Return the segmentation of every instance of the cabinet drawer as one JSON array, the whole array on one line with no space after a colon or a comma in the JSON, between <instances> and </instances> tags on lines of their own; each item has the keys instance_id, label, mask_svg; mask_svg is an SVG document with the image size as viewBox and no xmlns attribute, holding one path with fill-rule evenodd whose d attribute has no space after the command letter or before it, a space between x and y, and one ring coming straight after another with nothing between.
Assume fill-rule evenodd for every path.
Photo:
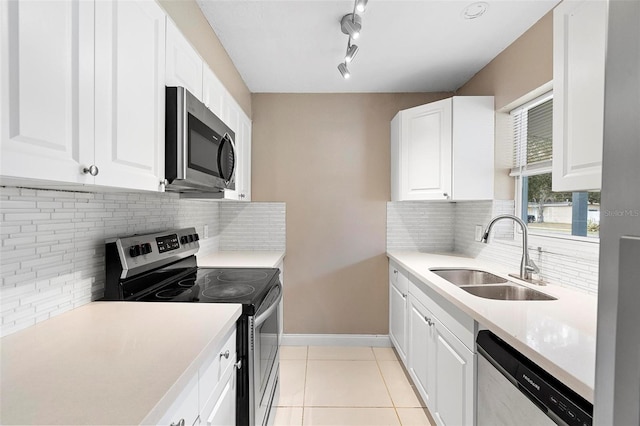
<instances>
[{"instance_id":1,"label":"cabinet drawer","mask_svg":"<svg viewBox=\"0 0 640 426\"><path fill-rule=\"evenodd\" d=\"M389 277L390 283L394 285L402 294L407 294L408 291L409 281L407 272L397 267L393 262L389 262Z\"/></svg>"},{"instance_id":2,"label":"cabinet drawer","mask_svg":"<svg viewBox=\"0 0 640 426\"><path fill-rule=\"evenodd\" d=\"M200 407L203 407L210 398L220 380L225 374L228 369L232 369L236 361L236 333L235 328L227 336L223 345L217 350L212 352L199 371L199 395Z\"/></svg>"},{"instance_id":3,"label":"cabinet drawer","mask_svg":"<svg viewBox=\"0 0 640 426\"><path fill-rule=\"evenodd\" d=\"M475 323L473 319L419 280L412 278L410 281L408 293L412 295L434 314L439 321L449 330L468 348L472 351L474 350L474 337Z\"/></svg>"}]
</instances>

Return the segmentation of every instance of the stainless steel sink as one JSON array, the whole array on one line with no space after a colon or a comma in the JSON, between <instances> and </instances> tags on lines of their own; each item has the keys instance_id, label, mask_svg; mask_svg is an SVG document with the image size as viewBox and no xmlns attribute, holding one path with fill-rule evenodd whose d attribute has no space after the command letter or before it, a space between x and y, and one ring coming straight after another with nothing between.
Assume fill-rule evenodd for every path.
<instances>
[{"instance_id":1,"label":"stainless steel sink","mask_svg":"<svg viewBox=\"0 0 640 426\"><path fill-rule=\"evenodd\" d=\"M495 284L506 283L508 280L485 271L480 270L468 269L438 268L432 268L430 271L450 282L458 286Z\"/></svg>"},{"instance_id":2,"label":"stainless steel sink","mask_svg":"<svg viewBox=\"0 0 640 426\"><path fill-rule=\"evenodd\" d=\"M498 285L468 286L460 287L469 293L479 297L498 300L522 300L526 301L537 300L557 300L556 298L535 290L515 284L509 285Z\"/></svg>"}]
</instances>

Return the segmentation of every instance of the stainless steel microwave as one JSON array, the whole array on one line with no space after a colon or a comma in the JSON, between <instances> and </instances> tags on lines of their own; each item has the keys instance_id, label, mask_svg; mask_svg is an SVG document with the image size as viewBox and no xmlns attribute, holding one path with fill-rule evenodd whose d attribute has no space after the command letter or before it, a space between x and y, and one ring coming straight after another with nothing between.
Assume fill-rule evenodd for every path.
<instances>
[{"instance_id":1,"label":"stainless steel microwave","mask_svg":"<svg viewBox=\"0 0 640 426\"><path fill-rule=\"evenodd\" d=\"M166 87L165 156L165 166L166 190L184 193L221 193L225 189L235 189L235 175L236 157L234 141L236 135L228 126L193 95L183 87Z\"/></svg>"}]
</instances>

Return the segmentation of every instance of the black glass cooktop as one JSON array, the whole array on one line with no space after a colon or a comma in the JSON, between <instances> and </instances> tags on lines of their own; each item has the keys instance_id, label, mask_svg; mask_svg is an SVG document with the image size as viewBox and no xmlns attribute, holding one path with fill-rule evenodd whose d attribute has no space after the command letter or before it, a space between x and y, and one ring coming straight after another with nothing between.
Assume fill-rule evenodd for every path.
<instances>
[{"instance_id":1,"label":"black glass cooktop","mask_svg":"<svg viewBox=\"0 0 640 426\"><path fill-rule=\"evenodd\" d=\"M248 306L257 307L269 291L278 281L279 270L275 268L200 268L175 280L131 298L136 301L179 302L238 303Z\"/></svg>"}]
</instances>

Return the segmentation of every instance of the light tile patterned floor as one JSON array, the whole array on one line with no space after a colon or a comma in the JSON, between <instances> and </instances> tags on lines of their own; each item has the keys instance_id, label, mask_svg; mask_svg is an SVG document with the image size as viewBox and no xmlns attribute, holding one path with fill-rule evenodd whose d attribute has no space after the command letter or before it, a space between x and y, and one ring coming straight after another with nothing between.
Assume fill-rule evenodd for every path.
<instances>
[{"instance_id":1,"label":"light tile patterned floor","mask_svg":"<svg viewBox=\"0 0 640 426\"><path fill-rule=\"evenodd\" d=\"M389 348L305 346L283 346L281 352L281 386L279 403L275 413L275 426L387 426L432 426L422 401L408 379L393 349Z\"/></svg>"}]
</instances>

